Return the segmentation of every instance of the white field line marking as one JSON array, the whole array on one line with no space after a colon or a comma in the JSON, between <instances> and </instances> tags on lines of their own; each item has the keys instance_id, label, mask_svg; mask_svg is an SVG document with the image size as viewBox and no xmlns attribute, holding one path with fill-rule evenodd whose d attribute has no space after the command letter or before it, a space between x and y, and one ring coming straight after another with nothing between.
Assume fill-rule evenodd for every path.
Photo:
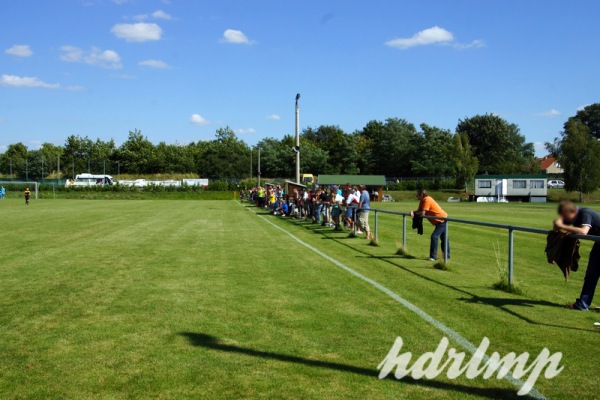
<instances>
[{"instance_id":1,"label":"white field line marking","mask_svg":"<svg viewBox=\"0 0 600 400\"><path fill-rule=\"evenodd\" d=\"M431 316L417 306L406 300L399 295L377 282L365 276L300 239L288 231L277 225L268 219L256 213L251 208L247 208L257 216L284 233L297 242L335 265L376 288L396 301L409 310L415 313L422 319L430 324L460 345L463 348L473 354L478 350L476 346L457 332ZM510 373L504 378L514 386L519 389L526 383L516 378ZM528 396L537 399L542 400L547 399L533 387ZM490 358L486 356L481 360L486 363Z\"/></svg>"}]
</instances>

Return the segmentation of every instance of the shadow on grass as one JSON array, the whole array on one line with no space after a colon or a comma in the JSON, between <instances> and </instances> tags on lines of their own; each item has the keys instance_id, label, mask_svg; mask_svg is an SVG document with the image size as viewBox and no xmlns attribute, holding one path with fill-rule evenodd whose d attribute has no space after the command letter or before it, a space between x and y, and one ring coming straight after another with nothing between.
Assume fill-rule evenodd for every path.
<instances>
[{"instance_id":1,"label":"shadow on grass","mask_svg":"<svg viewBox=\"0 0 600 400\"><path fill-rule=\"evenodd\" d=\"M300 357L261 350L257 350L249 348L221 343L217 337L201 333L191 332L182 332L178 334L187 339L190 345L223 352L239 354L248 356L313 367L360 375L375 379L379 379L377 370L345 364ZM530 399L530 396L516 396L516 390L497 388L482 388L472 387L464 385L430 380L417 380L406 378L398 382L402 384L420 386L427 389L434 389L468 394L482 398L497 399ZM389 378L389 380L394 380L392 373Z\"/></svg>"},{"instance_id":2,"label":"shadow on grass","mask_svg":"<svg viewBox=\"0 0 600 400\"><path fill-rule=\"evenodd\" d=\"M527 323L535 325L564 329L588 332L596 332L591 330L536 321L508 308L510 306L535 307L533 306L564 307L562 305L545 301L537 301L532 299L522 298L483 298L464 289L440 281L427 276L403 265L397 262L408 257L398 255L392 256L384 256L374 255L366 250L370 247L366 241L363 242L365 246L358 247L350 244L361 238L351 238L341 232L335 232L331 228L323 227L319 224L314 224L310 221L304 221L286 217L285 221L292 223L296 226L306 229L322 236L324 240L330 240L348 248L354 252L359 253L364 257L381 261L414 275L426 281L446 288L457 292L468 297L458 299L463 301L475 304L484 304L492 306ZM265 216L271 213L256 213Z\"/></svg>"}]
</instances>

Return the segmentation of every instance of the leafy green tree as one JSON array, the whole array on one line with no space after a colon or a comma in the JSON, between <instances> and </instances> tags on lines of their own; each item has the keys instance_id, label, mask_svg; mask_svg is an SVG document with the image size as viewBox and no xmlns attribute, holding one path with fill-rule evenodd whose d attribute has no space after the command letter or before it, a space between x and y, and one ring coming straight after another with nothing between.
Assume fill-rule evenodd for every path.
<instances>
[{"instance_id":1,"label":"leafy green tree","mask_svg":"<svg viewBox=\"0 0 600 400\"><path fill-rule=\"evenodd\" d=\"M473 180L478 170L479 165L477 157L474 154L467 135L456 133L453 138L453 151L454 159L452 164L454 168L454 174L456 181L456 185L461 188L464 187L466 192L468 192L467 184Z\"/></svg>"},{"instance_id":2,"label":"leafy green tree","mask_svg":"<svg viewBox=\"0 0 600 400\"><path fill-rule=\"evenodd\" d=\"M321 148L320 148L314 143L304 138L301 138L300 146L301 150L301 172L310 173L317 175L322 174L327 174L331 172L331 167L329 163L329 156L327 152ZM293 164L295 169L295 158L294 156Z\"/></svg>"},{"instance_id":3,"label":"leafy green tree","mask_svg":"<svg viewBox=\"0 0 600 400\"><path fill-rule=\"evenodd\" d=\"M257 150L260 146L261 152L261 175L265 177L290 177L295 174L295 157L292 148L295 144L295 140L291 136L287 135L281 140L271 138L267 138L260 141L255 147L253 159L253 174L257 175L257 164L258 152Z\"/></svg>"},{"instance_id":4,"label":"leafy green tree","mask_svg":"<svg viewBox=\"0 0 600 400\"><path fill-rule=\"evenodd\" d=\"M460 120L455 133L467 136L479 163L479 171L494 174L503 174L524 172L529 170L534 163L534 147L532 143L527 143L525 137L521 134L517 125L510 123L496 115L486 114Z\"/></svg>"},{"instance_id":5,"label":"leafy green tree","mask_svg":"<svg viewBox=\"0 0 600 400\"><path fill-rule=\"evenodd\" d=\"M600 186L600 144L590 130L589 126L576 116L570 118L565 124L560 138L556 138L553 143L546 143L546 147L557 159L564 169L565 185L565 189L570 192L578 192L580 202L583 202L583 194L592 192Z\"/></svg>"},{"instance_id":6,"label":"leafy green tree","mask_svg":"<svg viewBox=\"0 0 600 400\"><path fill-rule=\"evenodd\" d=\"M327 172L331 173L354 174L358 172L356 147L354 141L354 136L346 134L339 126L320 126L317 128L308 128L304 130L301 137L304 143L311 143L324 152L328 157L328 165ZM308 171L303 162L302 171ZM301 161L302 159L302 154L306 151L301 147Z\"/></svg>"},{"instance_id":7,"label":"leafy green tree","mask_svg":"<svg viewBox=\"0 0 600 400\"><path fill-rule=\"evenodd\" d=\"M156 173L156 170L151 166L155 159L155 147L142 133L142 132L137 129L129 132L128 139L119 148L114 157L120 162L122 172L130 173L149 174Z\"/></svg>"},{"instance_id":8,"label":"leafy green tree","mask_svg":"<svg viewBox=\"0 0 600 400\"><path fill-rule=\"evenodd\" d=\"M217 129L215 140L206 143L202 158L199 159L197 167L200 174L212 179L227 179L247 176L247 172L249 167L249 148L242 140L238 139L233 131L228 127Z\"/></svg>"},{"instance_id":9,"label":"leafy green tree","mask_svg":"<svg viewBox=\"0 0 600 400\"><path fill-rule=\"evenodd\" d=\"M91 154L93 146L93 142L87 137L82 137L78 135L71 135L67 138L63 149L61 163L61 168L63 171L65 177L70 177L74 178L77 174L88 171Z\"/></svg>"},{"instance_id":10,"label":"leafy green tree","mask_svg":"<svg viewBox=\"0 0 600 400\"><path fill-rule=\"evenodd\" d=\"M577 112L575 117L589 129L591 135L600 140L600 103L596 103L585 107Z\"/></svg>"},{"instance_id":11,"label":"leafy green tree","mask_svg":"<svg viewBox=\"0 0 600 400\"><path fill-rule=\"evenodd\" d=\"M11 178L25 178L26 174L26 160L28 156L28 149L24 144L19 142L19 143L8 145L7 150L1 155L0 162L0 166L2 173L8 175L12 174Z\"/></svg>"},{"instance_id":12,"label":"leafy green tree","mask_svg":"<svg viewBox=\"0 0 600 400\"><path fill-rule=\"evenodd\" d=\"M430 126L426 124L421 124L421 131L415 143L417 150L411 160L411 168L413 173L417 176L426 176L438 178L449 176L453 173L453 148L452 135L450 131Z\"/></svg>"},{"instance_id":13,"label":"leafy green tree","mask_svg":"<svg viewBox=\"0 0 600 400\"><path fill-rule=\"evenodd\" d=\"M414 157L417 147L417 143L419 136L414 125L402 119L390 118L385 121L385 123L378 121L370 121L362 130L361 135L365 137L362 142L371 143L370 155L371 161L371 165L365 165L365 170L360 172L366 174L381 174L390 177L411 176L412 172L412 168L410 160Z\"/></svg>"},{"instance_id":14,"label":"leafy green tree","mask_svg":"<svg viewBox=\"0 0 600 400\"><path fill-rule=\"evenodd\" d=\"M59 168L60 160L63 152L63 148L54 144L46 142L42 144L39 151L44 164L44 177L54 174L56 177L57 168Z\"/></svg>"}]
</instances>

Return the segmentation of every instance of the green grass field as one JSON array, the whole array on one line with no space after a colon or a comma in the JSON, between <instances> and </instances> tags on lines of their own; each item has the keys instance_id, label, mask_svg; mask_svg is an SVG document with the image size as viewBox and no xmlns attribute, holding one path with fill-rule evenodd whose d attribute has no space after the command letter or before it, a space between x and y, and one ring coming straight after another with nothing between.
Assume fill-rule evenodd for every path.
<instances>
[{"instance_id":1,"label":"green grass field","mask_svg":"<svg viewBox=\"0 0 600 400\"><path fill-rule=\"evenodd\" d=\"M517 389L505 380L409 380L377 379L377 367L399 335L415 357L436 348L444 334L388 296L310 250L254 213L258 210L232 201L118 201L37 200L27 208L20 199L0 201L0 357L0 399L483 399L516 398ZM600 314L569 311L561 307L578 296L591 244L582 244L582 268L566 284L558 268L545 263L543 236L516 233L515 275L523 297L491 289L506 264L507 233L475 226L451 225L452 271L434 270L427 257L429 225L423 237L409 230L408 249L414 259L394 255L401 240L401 219L385 214L379 219L380 247L369 246L367 241L309 223L263 216L311 246L395 292L476 345L487 335L494 351L538 354L543 347L563 352L564 372L550 382L542 377L535 386L545 397L555 399L598 399L598 329L593 326ZM501 204L444 204L453 217L550 228L555 205ZM414 203L381 204L385 209L408 211Z\"/></svg>"}]
</instances>

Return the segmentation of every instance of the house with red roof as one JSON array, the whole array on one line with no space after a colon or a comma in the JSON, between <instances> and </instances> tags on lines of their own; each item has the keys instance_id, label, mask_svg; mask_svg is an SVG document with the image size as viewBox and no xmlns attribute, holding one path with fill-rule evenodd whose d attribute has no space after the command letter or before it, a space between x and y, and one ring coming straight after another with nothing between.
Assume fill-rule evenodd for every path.
<instances>
[{"instance_id":1,"label":"house with red roof","mask_svg":"<svg viewBox=\"0 0 600 400\"><path fill-rule=\"evenodd\" d=\"M540 160L540 167L543 172L547 174L563 174L564 170L560 164L556 159L556 158L549 156L547 156L541 159Z\"/></svg>"}]
</instances>

